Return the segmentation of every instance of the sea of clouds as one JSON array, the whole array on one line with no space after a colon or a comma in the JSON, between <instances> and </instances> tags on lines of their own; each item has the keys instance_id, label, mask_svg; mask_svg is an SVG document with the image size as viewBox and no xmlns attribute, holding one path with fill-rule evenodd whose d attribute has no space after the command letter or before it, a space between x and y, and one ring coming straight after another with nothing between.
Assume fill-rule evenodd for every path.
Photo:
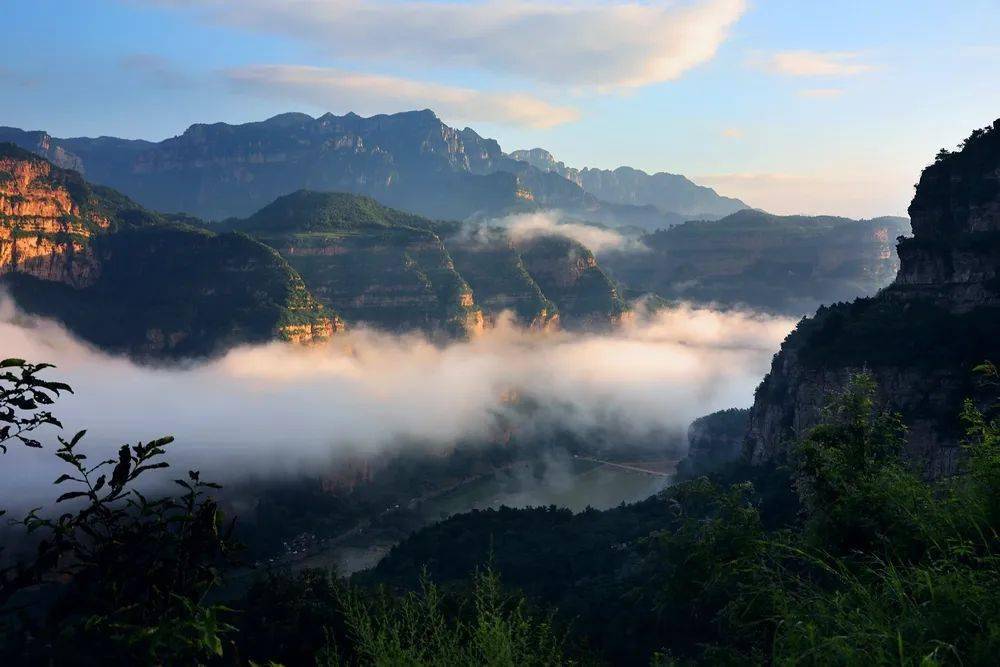
<instances>
[{"instance_id":1,"label":"sea of clouds","mask_svg":"<svg viewBox=\"0 0 1000 667\"><path fill-rule=\"evenodd\" d=\"M167 367L142 366L124 357L108 355L76 339L53 321L26 317L7 298L0 305L0 348L2 356L56 364L46 377L68 381L75 393L62 397L53 408L69 433L86 428L85 444L92 458L109 455L120 445L173 434L172 459L177 466L201 468L210 478L225 481L243 477L320 471L344 456L384 454L408 441L448 447L457 441L488 437L498 414L511 413L511 395L532 400L532 416L582 434L610 423L624 437L683 431L694 418L722 408L748 405L780 342L795 324L791 319L683 305L638 316L619 330L603 334L525 331L502 319L498 326L473 339L436 344L420 334L396 335L358 328L315 348L276 343L235 348L219 358ZM51 497L49 481L62 470L53 453L56 432L42 432L43 451L14 446L0 460L0 505Z\"/></svg>"}]
</instances>

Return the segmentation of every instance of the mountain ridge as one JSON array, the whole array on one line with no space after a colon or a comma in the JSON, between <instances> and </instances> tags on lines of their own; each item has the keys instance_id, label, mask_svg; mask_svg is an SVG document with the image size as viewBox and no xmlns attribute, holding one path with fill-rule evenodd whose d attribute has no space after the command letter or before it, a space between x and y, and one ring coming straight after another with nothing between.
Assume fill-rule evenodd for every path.
<instances>
[{"instance_id":1,"label":"mountain ridge","mask_svg":"<svg viewBox=\"0 0 1000 667\"><path fill-rule=\"evenodd\" d=\"M246 216L278 197L296 190L342 191L371 196L388 205L431 218L461 219L498 216L511 212L557 207L601 223L637 225L651 230L680 222L684 215L639 201L604 201L562 175L534 167L503 152L497 141L482 137L473 128L455 129L443 123L431 110L422 110L362 117L352 113L337 117L329 112L316 118L295 111L252 123L194 123L179 135L155 142L114 138L56 138L41 130L30 131L0 126L0 141L10 141L52 160L54 164L79 171L92 181L114 187L150 209L186 213L211 220Z\"/></svg>"},{"instance_id":2,"label":"mountain ridge","mask_svg":"<svg viewBox=\"0 0 1000 667\"><path fill-rule=\"evenodd\" d=\"M853 373L865 370L872 374L888 407L901 413L908 427L906 454L929 478L947 476L960 470L964 429L959 417L964 399L973 398L985 410L983 388L974 383L973 366L1000 358L1000 202L1000 118L991 127L974 131L958 152L943 152L922 173L909 209L914 236L899 240L900 267L892 284L873 297L821 308L813 317L804 319L783 343L767 375L756 390L746 440L746 454L757 464L786 456L788 444L819 421L827 395L844 387Z\"/></svg>"},{"instance_id":3,"label":"mountain ridge","mask_svg":"<svg viewBox=\"0 0 1000 667\"><path fill-rule=\"evenodd\" d=\"M650 173L623 165L612 170L587 167L580 169L566 166L545 149L535 148L526 150L516 150L509 154L511 158L526 162L541 170L556 173L579 185L586 191L601 200L616 204L653 205L665 213L675 213L690 219L715 218L725 216L750 207L740 200L719 195L714 189L696 184L685 176L664 172Z\"/></svg>"},{"instance_id":4,"label":"mountain ridge","mask_svg":"<svg viewBox=\"0 0 1000 667\"><path fill-rule=\"evenodd\" d=\"M80 336L104 348L150 359L208 355L235 344L280 339L301 342L326 339L342 326L336 314L324 311L308 292L299 277L275 251L241 234L216 234L188 224L181 224L145 209L114 190L89 184L76 172L59 168L45 159L10 144L0 143L0 275L18 305L33 314L55 317Z\"/></svg>"}]
</instances>

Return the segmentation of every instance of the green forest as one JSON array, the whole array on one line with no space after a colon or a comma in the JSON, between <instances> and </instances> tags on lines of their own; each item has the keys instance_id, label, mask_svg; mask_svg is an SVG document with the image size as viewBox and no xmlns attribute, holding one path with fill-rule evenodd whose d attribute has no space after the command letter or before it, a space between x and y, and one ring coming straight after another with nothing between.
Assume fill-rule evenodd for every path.
<instances>
[{"instance_id":1,"label":"green forest","mask_svg":"<svg viewBox=\"0 0 1000 667\"><path fill-rule=\"evenodd\" d=\"M928 483L899 456L906 431L899 416L881 406L872 376L861 372L829 399L821 422L790 448L787 457L763 467L733 462L701 476L690 476L648 500L602 512L543 508L471 512L419 531L396 547L377 568L344 581L327 569L290 574L261 568L244 587L231 587L228 575L246 566L233 530L240 517L225 516L215 498L219 488L197 471L178 472L169 467L172 437L122 446L115 459L88 458L86 433L58 419L58 398L72 390L49 365L8 358L0 364L0 436L4 453L17 446L60 459L66 472L53 481L54 504L6 520L25 535L0 574L3 664L413 665L700 664L962 665L991 663L1000 646L1000 431L997 368L987 361L969 372L993 400L984 410L967 401L960 417L965 428L963 473ZM142 482L164 476L173 482L174 495L151 495Z\"/></svg>"}]
</instances>

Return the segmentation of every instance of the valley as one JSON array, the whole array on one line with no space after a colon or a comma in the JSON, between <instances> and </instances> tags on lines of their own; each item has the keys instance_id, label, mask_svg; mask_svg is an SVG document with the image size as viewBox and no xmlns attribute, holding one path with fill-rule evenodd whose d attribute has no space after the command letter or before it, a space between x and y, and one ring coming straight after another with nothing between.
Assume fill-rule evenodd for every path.
<instances>
[{"instance_id":1,"label":"valley","mask_svg":"<svg viewBox=\"0 0 1000 667\"><path fill-rule=\"evenodd\" d=\"M0 666L7 667L634 667L989 667L1000 653L1000 92L996 84L1000 14L990 2L781 3L774 0L614 0L519 2L488 0L52 0L6 3L0 53Z\"/></svg>"}]
</instances>

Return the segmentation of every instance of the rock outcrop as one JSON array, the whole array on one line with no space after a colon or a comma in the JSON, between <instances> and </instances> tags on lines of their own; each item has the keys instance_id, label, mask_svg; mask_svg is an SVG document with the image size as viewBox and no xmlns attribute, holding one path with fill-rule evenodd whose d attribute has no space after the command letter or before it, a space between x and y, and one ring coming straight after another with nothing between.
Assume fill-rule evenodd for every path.
<instances>
[{"instance_id":1,"label":"rock outcrop","mask_svg":"<svg viewBox=\"0 0 1000 667\"><path fill-rule=\"evenodd\" d=\"M1000 282L996 273L1000 264L1000 120L990 128L975 132L956 153L942 152L935 163L924 170L910 208L914 237L899 241L900 268L894 283L876 296L820 309L814 317L802 321L785 342L755 396L746 445L751 461L758 462L783 456L792 440L817 422L828 393L843 387L850 374L865 369L877 379L882 400L902 414L908 427L907 454L930 478L954 473L960 463L962 431L958 416L964 398L982 399L972 378L971 368L984 360L1000 360Z\"/></svg>"},{"instance_id":2,"label":"rock outcrop","mask_svg":"<svg viewBox=\"0 0 1000 667\"><path fill-rule=\"evenodd\" d=\"M552 236L514 242L502 229L438 222L386 207L367 197L343 193L300 191L281 198L246 219L230 219L217 227L246 233L277 250L302 277L310 292L330 309L343 315L347 323L363 323L384 330L400 332L417 330L434 335L470 336L495 323L503 312L510 311L518 325L542 330L563 324L576 328L601 329L618 324L629 309L588 248L567 238Z\"/></svg>"},{"instance_id":3,"label":"rock outcrop","mask_svg":"<svg viewBox=\"0 0 1000 667\"><path fill-rule=\"evenodd\" d=\"M225 227L251 235L276 250L302 277L310 291L327 307L343 315L348 322L369 324L381 329L400 332L418 330L433 334L468 336L483 330L483 316L474 299L472 290L455 268L453 261L440 237L429 228L431 221L382 206L370 198L347 194L300 191L278 199L245 220L227 220Z\"/></svg>"},{"instance_id":4,"label":"rock outcrop","mask_svg":"<svg viewBox=\"0 0 1000 667\"><path fill-rule=\"evenodd\" d=\"M750 414L749 409L730 408L712 413L697 419L690 426L687 433L688 454L686 458L679 464L678 472L684 475L696 475L711 471L729 462L737 460L742 456L743 445Z\"/></svg>"},{"instance_id":5,"label":"rock outcrop","mask_svg":"<svg viewBox=\"0 0 1000 667\"><path fill-rule=\"evenodd\" d=\"M517 324L536 330L557 328L559 324L559 310L555 303L547 297L528 270L516 245L501 230L484 230L472 237L460 236L446 241L457 268L470 285L477 301L482 309L488 325L494 325L502 313L510 312Z\"/></svg>"},{"instance_id":6,"label":"rock outcrop","mask_svg":"<svg viewBox=\"0 0 1000 667\"><path fill-rule=\"evenodd\" d=\"M592 252L577 241L561 236L539 236L519 241L517 247L525 268L542 291L558 307L560 326L571 329L601 330L618 326L632 314L615 284L598 264Z\"/></svg>"},{"instance_id":7,"label":"rock outcrop","mask_svg":"<svg viewBox=\"0 0 1000 667\"><path fill-rule=\"evenodd\" d=\"M0 152L0 274L18 272L83 288L97 280L99 266L88 243L93 235L108 230L110 220L95 210L94 202L85 197L81 183L71 174L56 170L49 162L36 158L29 153L8 146Z\"/></svg>"},{"instance_id":8,"label":"rock outcrop","mask_svg":"<svg viewBox=\"0 0 1000 667\"><path fill-rule=\"evenodd\" d=\"M78 335L103 348L152 359L213 354L236 344L281 339L304 343L323 340L344 326L338 317L317 303L293 269L273 250L243 235L214 233L172 221L144 209L114 191L90 185L77 174L9 144L0 144L0 273L17 304L29 312L54 317Z\"/></svg>"}]
</instances>

